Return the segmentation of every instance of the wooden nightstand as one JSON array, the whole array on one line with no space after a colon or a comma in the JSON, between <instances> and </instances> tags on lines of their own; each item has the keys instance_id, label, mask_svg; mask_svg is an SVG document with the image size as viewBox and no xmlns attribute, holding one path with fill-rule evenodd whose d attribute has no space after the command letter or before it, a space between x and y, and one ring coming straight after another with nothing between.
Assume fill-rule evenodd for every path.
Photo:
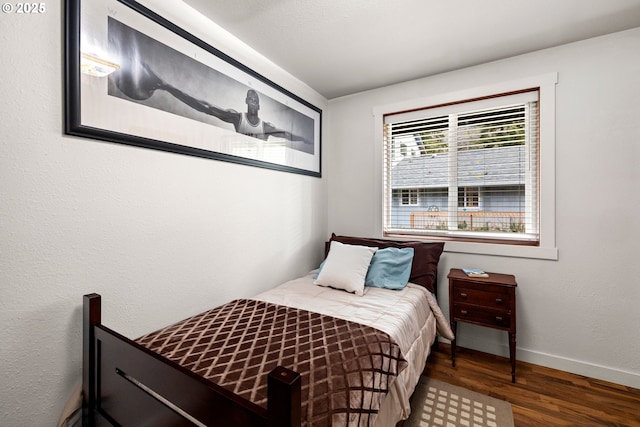
<instances>
[{"instance_id":1,"label":"wooden nightstand","mask_svg":"<svg viewBox=\"0 0 640 427\"><path fill-rule=\"evenodd\" d=\"M451 269L448 276L449 280L449 293L450 319L453 332L457 335L457 322L464 322L507 331L509 336L509 347L511 367L512 382L515 382L516 361L515 357L516 347L516 307L515 290L517 285L514 275L488 273L490 277L484 278L469 277L461 269ZM452 365L455 366L456 339L451 344Z\"/></svg>"}]
</instances>

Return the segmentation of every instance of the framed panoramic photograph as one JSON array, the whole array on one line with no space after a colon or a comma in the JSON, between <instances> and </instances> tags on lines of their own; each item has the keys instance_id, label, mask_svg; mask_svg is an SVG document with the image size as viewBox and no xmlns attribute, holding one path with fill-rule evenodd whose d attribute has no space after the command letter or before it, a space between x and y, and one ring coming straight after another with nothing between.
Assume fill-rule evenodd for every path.
<instances>
[{"instance_id":1,"label":"framed panoramic photograph","mask_svg":"<svg viewBox=\"0 0 640 427\"><path fill-rule=\"evenodd\" d=\"M66 134L118 143L320 177L321 173L321 110L230 57L133 0L66 0L66 124Z\"/></svg>"}]
</instances>

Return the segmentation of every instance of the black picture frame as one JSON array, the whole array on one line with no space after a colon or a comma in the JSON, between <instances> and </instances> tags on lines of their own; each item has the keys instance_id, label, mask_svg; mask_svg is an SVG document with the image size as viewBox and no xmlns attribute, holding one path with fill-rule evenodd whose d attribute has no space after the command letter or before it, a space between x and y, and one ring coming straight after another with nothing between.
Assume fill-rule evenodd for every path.
<instances>
[{"instance_id":1,"label":"black picture frame","mask_svg":"<svg viewBox=\"0 0 640 427\"><path fill-rule=\"evenodd\" d=\"M149 9L133 0L65 0L65 134L265 168L321 178L321 138L322 110L251 69ZM108 76L89 75L81 70L85 53L98 60L116 64L119 68ZM259 102L259 111L252 116L251 107L256 108L256 96ZM260 119L258 127L251 121Z\"/></svg>"}]
</instances>

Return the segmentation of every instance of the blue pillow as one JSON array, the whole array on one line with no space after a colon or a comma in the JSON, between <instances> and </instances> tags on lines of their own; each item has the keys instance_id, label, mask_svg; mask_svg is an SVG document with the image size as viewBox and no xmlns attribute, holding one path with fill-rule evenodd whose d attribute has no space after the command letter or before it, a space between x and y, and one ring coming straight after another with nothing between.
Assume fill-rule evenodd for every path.
<instances>
[{"instance_id":1,"label":"blue pillow","mask_svg":"<svg viewBox=\"0 0 640 427\"><path fill-rule=\"evenodd\" d=\"M402 248L388 247L377 251L373 257L365 279L365 286L383 288L397 290L403 289L409 281L414 253L414 248Z\"/></svg>"},{"instance_id":2,"label":"blue pillow","mask_svg":"<svg viewBox=\"0 0 640 427\"><path fill-rule=\"evenodd\" d=\"M313 279L317 279L325 263L326 259L325 257L325 260L322 261L318 268L318 270L312 277Z\"/></svg>"}]
</instances>

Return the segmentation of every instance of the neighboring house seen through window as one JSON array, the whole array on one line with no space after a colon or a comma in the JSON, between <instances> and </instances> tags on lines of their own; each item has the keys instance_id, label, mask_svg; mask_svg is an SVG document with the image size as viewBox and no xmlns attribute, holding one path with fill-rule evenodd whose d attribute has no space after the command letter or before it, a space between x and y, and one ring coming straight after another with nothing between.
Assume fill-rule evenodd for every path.
<instances>
[{"instance_id":1,"label":"neighboring house seen through window","mask_svg":"<svg viewBox=\"0 0 640 427\"><path fill-rule=\"evenodd\" d=\"M538 245L540 240L539 195L539 89L521 91L384 115L384 206L383 231L385 235L421 235L466 241L476 241L530 245Z\"/></svg>"}]
</instances>

